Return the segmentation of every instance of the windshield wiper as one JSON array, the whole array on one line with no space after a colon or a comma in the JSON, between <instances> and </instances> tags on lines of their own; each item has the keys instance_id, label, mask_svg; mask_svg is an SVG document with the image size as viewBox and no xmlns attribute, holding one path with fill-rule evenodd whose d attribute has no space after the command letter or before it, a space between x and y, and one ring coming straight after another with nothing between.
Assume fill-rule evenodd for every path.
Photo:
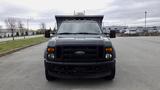
<instances>
[{"instance_id":1,"label":"windshield wiper","mask_svg":"<svg viewBox=\"0 0 160 90\"><path fill-rule=\"evenodd\" d=\"M85 32L73 33L65 32L63 33L56 33L59 34L92 34L97 35L99 33L89 33Z\"/></svg>"},{"instance_id":2,"label":"windshield wiper","mask_svg":"<svg viewBox=\"0 0 160 90\"><path fill-rule=\"evenodd\" d=\"M84 32L81 32L77 33L74 34L96 34L97 35L99 33L90 33Z\"/></svg>"},{"instance_id":3,"label":"windshield wiper","mask_svg":"<svg viewBox=\"0 0 160 90\"><path fill-rule=\"evenodd\" d=\"M73 33L65 32L63 33L56 33L59 34L75 34Z\"/></svg>"}]
</instances>

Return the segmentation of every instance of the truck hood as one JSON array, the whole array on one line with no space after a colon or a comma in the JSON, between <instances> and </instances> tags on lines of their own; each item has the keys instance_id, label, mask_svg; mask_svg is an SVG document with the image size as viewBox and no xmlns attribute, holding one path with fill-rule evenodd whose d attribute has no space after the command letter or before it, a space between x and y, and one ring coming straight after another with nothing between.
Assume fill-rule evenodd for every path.
<instances>
[{"instance_id":1,"label":"truck hood","mask_svg":"<svg viewBox=\"0 0 160 90\"><path fill-rule=\"evenodd\" d=\"M104 45L106 41L107 42L110 42L109 38L105 37L102 35L57 35L50 40L48 45L50 46L61 45Z\"/></svg>"}]
</instances>

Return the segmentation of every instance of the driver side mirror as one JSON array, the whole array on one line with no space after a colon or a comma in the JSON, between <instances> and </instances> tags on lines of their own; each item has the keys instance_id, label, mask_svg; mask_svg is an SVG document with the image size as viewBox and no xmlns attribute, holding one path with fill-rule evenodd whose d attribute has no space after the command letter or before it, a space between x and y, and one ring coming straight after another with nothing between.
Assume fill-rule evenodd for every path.
<instances>
[{"instance_id":1,"label":"driver side mirror","mask_svg":"<svg viewBox=\"0 0 160 90\"><path fill-rule=\"evenodd\" d=\"M116 31L114 30L110 30L110 38L116 38Z\"/></svg>"},{"instance_id":2,"label":"driver side mirror","mask_svg":"<svg viewBox=\"0 0 160 90\"><path fill-rule=\"evenodd\" d=\"M45 33L45 38L50 38L50 30L46 30Z\"/></svg>"}]
</instances>

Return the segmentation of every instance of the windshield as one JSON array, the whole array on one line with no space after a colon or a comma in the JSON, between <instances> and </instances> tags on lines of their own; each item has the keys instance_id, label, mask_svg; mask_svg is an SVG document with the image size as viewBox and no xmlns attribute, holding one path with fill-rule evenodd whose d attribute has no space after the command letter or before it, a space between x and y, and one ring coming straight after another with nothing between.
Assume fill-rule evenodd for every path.
<instances>
[{"instance_id":1,"label":"windshield","mask_svg":"<svg viewBox=\"0 0 160 90\"><path fill-rule=\"evenodd\" d=\"M98 24L99 23L93 22L63 22L60 27L57 33L60 34L101 34L102 33L100 28Z\"/></svg>"}]
</instances>

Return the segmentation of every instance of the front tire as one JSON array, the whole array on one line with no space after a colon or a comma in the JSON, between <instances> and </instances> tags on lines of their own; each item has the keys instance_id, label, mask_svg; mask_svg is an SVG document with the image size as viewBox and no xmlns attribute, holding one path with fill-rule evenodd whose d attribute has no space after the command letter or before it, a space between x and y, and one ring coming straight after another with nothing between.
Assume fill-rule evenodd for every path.
<instances>
[{"instance_id":1,"label":"front tire","mask_svg":"<svg viewBox=\"0 0 160 90\"><path fill-rule=\"evenodd\" d=\"M45 75L47 80L50 81L51 81L55 80L55 77L51 76L48 71L49 70L45 70Z\"/></svg>"},{"instance_id":2,"label":"front tire","mask_svg":"<svg viewBox=\"0 0 160 90\"><path fill-rule=\"evenodd\" d=\"M111 72L109 76L103 77L108 80L113 80L115 77L115 73L116 69L115 68L115 64L114 64L111 69L110 72Z\"/></svg>"}]
</instances>

